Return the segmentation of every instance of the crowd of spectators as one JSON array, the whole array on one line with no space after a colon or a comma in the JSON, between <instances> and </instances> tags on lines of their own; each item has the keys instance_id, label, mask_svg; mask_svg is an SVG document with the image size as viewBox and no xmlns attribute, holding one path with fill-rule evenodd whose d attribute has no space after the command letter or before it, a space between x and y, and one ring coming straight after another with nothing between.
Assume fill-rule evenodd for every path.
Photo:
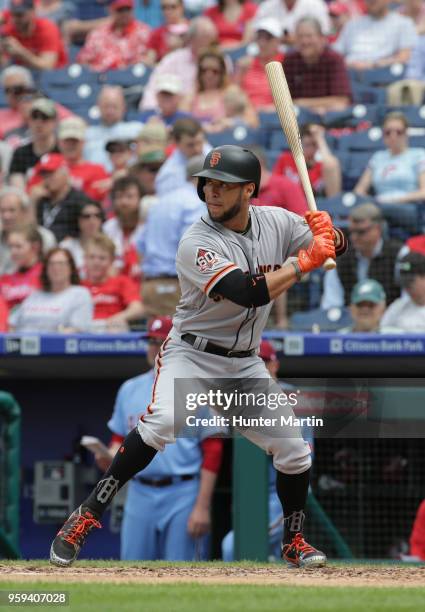
<instances>
[{"instance_id":1,"label":"crowd of spectators","mask_svg":"<svg viewBox=\"0 0 425 612\"><path fill-rule=\"evenodd\" d=\"M320 297L311 298L312 279L307 279L276 304L271 325L282 328L288 327L295 304L308 308L346 308L353 323L342 331L425 330L424 240L410 238L423 232L425 193L425 121L411 126L406 99L418 109L425 101L425 11L422 1L356 0L208 0L164 0L139 4L131 0L77 3L71 0L2 0L0 24L0 329L5 330L113 332L142 327L151 315L172 315L180 295L174 260L179 239L188 226L205 212L192 176L211 147L225 134L236 145L239 140L257 154L262 164L262 181L254 206L277 205L302 215L307 209L294 161L283 142L270 141L270 126L277 117L264 66L271 60L282 62L301 125L302 144L315 197L327 200L343 199L347 183L341 142L351 135L368 134L382 145L370 147L368 161L351 172L351 187L359 203L335 219L349 236L350 250L339 260L338 270L320 275ZM381 86L389 106L369 121L367 104L357 111L356 83L367 83L370 71L391 68L394 77ZM55 75L62 75L59 86L49 86Z\"/></svg>"}]
</instances>

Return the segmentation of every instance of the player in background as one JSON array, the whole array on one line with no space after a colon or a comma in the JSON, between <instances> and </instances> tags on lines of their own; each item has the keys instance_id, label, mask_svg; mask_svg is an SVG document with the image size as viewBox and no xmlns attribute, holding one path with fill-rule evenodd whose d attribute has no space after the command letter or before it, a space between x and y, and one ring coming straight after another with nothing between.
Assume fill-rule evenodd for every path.
<instances>
[{"instance_id":1,"label":"player in background","mask_svg":"<svg viewBox=\"0 0 425 612\"><path fill-rule=\"evenodd\" d=\"M132 478L128 487L121 530L121 560L152 560L187 561L204 558L206 549L206 535L210 530L211 523L210 508L217 475L220 468L223 444L222 439L210 437L224 432L214 427L202 427L193 432L189 437L179 437L174 445L169 445L163 453L159 453L147 467ZM130 379L123 383L118 391L112 416L107 424L112 433L108 458L102 455L95 456L96 462L103 471L108 469L115 455L125 438L136 425L140 416L141 408L149 403L154 379L153 365L161 345L165 340L172 326L171 317L156 317L149 323L147 359L150 369L143 374Z\"/></svg>"},{"instance_id":2,"label":"player in background","mask_svg":"<svg viewBox=\"0 0 425 612\"><path fill-rule=\"evenodd\" d=\"M230 377L233 386L243 387L253 381L266 379L269 393L282 395L282 389L270 376L258 353L260 342L274 299L312 270L321 267L327 259L345 251L346 245L342 232L334 227L328 214L323 212L307 212L304 218L280 208L251 206L250 199L258 195L261 173L260 160L250 151L234 145L224 145L210 151L198 176L198 196L206 202L208 213L190 227L181 239L177 255L177 268L182 296L173 321L173 327L156 360L156 374L151 401L137 425L124 440L111 465L88 497L68 518L51 545L50 558L55 565L69 566L75 559L91 528L100 526L100 518L119 489L140 470L145 468L165 445L175 441L175 436L185 423L185 389L181 388L184 401L175 403L174 394L180 379L187 379L209 391L209 380ZM303 535L304 513L309 484L311 463L310 448L297 425L279 426L295 418L290 404L286 403L273 412L278 427L258 428L253 424L241 428L241 433L272 456L277 475L276 482L277 493L285 513L282 558L295 567L317 567L326 564L326 555L306 542ZM263 411L270 416L267 405Z\"/></svg>"}]
</instances>

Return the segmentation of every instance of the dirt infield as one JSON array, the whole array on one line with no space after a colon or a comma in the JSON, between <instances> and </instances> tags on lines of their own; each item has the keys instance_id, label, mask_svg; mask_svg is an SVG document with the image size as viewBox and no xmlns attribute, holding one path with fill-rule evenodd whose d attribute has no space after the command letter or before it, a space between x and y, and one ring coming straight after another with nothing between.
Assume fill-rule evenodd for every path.
<instances>
[{"instance_id":1,"label":"dirt infield","mask_svg":"<svg viewBox=\"0 0 425 612\"><path fill-rule=\"evenodd\" d=\"M333 565L319 569L289 569L280 565L269 565L249 566L225 564L197 565L186 564L173 567L168 565L151 567L142 563L120 566L118 561L116 567L92 567L88 564L76 565L66 569L46 565L38 566L29 562L25 564L0 563L0 581L39 582L90 582L158 584L193 582L208 584L248 584L302 586L340 586L425 587L425 566L416 567L384 566Z\"/></svg>"}]
</instances>

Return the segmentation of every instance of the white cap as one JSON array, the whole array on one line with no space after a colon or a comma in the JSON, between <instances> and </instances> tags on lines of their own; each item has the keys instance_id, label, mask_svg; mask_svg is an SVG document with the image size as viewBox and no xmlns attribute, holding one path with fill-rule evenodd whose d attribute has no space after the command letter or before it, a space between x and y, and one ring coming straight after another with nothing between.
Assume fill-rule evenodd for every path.
<instances>
[{"instance_id":1,"label":"white cap","mask_svg":"<svg viewBox=\"0 0 425 612\"><path fill-rule=\"evenodd\" d=\"M155 85L156 92L167 92L171 94L181 94L183 91L182 83L180 77L174 74L164 74L158 76L156 80Z\"/></svg>"},{"instance_id":2,"label":"white cap","mask_svg":"<svg viewBox=\"0 0 425 612\"><path fill-rule=\"evenodd\" d=\"M267 17L260 19L254 23L254 28L256 32L262 30L267 32L273 36L277 38L281 38L282 34L282 27L279 21L272 17Z\"/></svg>"}]
</instances>

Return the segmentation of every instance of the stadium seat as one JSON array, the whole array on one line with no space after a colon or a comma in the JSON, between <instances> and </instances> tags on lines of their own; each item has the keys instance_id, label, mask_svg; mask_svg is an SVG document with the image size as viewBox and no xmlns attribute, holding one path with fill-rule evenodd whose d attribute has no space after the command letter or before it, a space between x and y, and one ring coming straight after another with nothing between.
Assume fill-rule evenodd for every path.
<instances>
[{"instance_id":1,"label":"stadium seat","mask_svg":"<svg viewBox=\"0 0 425 612\"><path fill-rule=\"evenodd\" d=\"M406 69L405 65L400 63L396 63L389 66L375 68L362 71L361 82L369 86L387 86L398 80L403 79Z\"/></svg>"},{"instance_id":2,"label":"stadium seat","mask_svg":"<svg viewBox=\"0 0 425 612\"><path fill-rule=\"evenodd\" d=\"M0 88L0 108L8 107L7 106L7 102L3 88Z\"/></svg>"},{"instance_id":3,"label":"stadium seat","mask_svg":"<svg viewBox=\"0 0 425 612\"><path fill-rule=\"evenodd\" d=\"M383 123L382 122L387 114L394 111L403 113L406 117L410 127L413 128L425 128L425 105L421 106L386 106L380 108L380 116L379 123Z\"/></svg>"},{"instance_id":4,"label":"stadium seat","mask_svg":"<svg viewBox=\"0 0 425 612\"><path fill-rule=\"evenodd\" d=\"M96 84L82 83L76 87L44 87L43 92L46 96L65 106L69 109L76 112L78 108L89 108L96 104L97 97L99 93L100 86Z\"/></svg>"},{"instance_id":5,"label":"stadium seat","mask_svg":"<svg viewBox=\"0 0 425 612\"><path fill-rule=\"evenodd\" d=\"M380 107L374 105L356 104L340 111L328 111L322 118L322 124L327 128L352 127L356 127L363 122L368 121L373 125L380 124Z\"/></svg>"},{"instance_id":6,"label":"stadium seat","mask_svg":"<svg viewBox=\"0 0 425 612\"><path fill-rule=\"evenodd\" d=\"M384 88L382 88L365 85L356 81L351 81L353 100L354 104L381 105L385 105L386 101L386 92Z\"/></svg>"},{"instance_id":7,"label":"stadium seat","mask_svg":"<svg viewBox=\"0 0 425 612\"><path fill-rule=\"evenodd\" d=\"M50 70L41 72L39 80L39 86L42 91L51 88L63 88L70 89L82 84L98 85L98 74L82 65L75 63L63 69Z\"/></svg>"},{"instance_id":8,"label":"stadium seat","mask_svg":"<svg viewBox=\"0 0 425 612\"><path fill-rule=\"evenodd\" d=\"M319 308L305 312L296 312L291 315L290 320L290 329L296 331L303 331L307 332L316 331L334 331L349 326L352 322L351 316L348 308L337 308L335 307L325 310Z\"/></svg>"},{"instance_id":9,"label":"stadium seat","mask_svg":"<svg viewBox=\"0 0 425 612\"><path fill-rule=\"evenodd\" d=\"M373 198L368 196L360 196L352 192L345 192L336 196L328 198L318 198L317 203L318 209L327 211L335 222L341 227L346 227L349 214L356 206L365 202L373 202Z\"/></svg>"},{"instance_id":10,"label":"stadium seat","mask_svg":"<svg viewBox=\"0 0 425 612\"><path fill-rule=\"evenodd\" d=\"M247 54L248 45L243 46L235 48L223 49L222 50L225 54L225 56L229 58L231 60L232 64L235 64L239 59Z\"/></svg>"},{"instance_id":11,"label":"stadium seat","mask_svg":"<svg viewBox=\"0 0 425 612\"><path fill-rule=\"evenodd\" d=\"M343 188L345 191L349 191L353 189L361 175L365 169L373 152L369 151L364 152L352 152L348 153L348 159L342 168Z\"/></svg>"},{"instance_id":12,"label":"stadium seat","mask_svg":"<svg viewBox=\"0 0 425 612\"><path fill-rule=\"evenodd\" d=\"M289 149L289 145L286 139L286 137L281 128L280 129L271 131L269 135L269 140L267 149L273 151L277 151L281 152Z\"/></svg>"},{"instance_id":13,"label":"stadium seat","mask_svg":"<svg viewBox=\"0 0 425 612\"><path fill-rule=\"evenodd\" d=\"M125 69L119 70L109 70L98 77L103 84L116 85L126 88L134 86L146 85L152 71L151 68L141 63L139 63Z\"/></svg>"},{"instance_id":14,"label":"stadium seat","mask_svg":"<svg viewBox=\"0 0 425 612\"><path fill-rule=\"evenodd\" d=\"M378 127L373 127L367 130L342 136L338 140L338 151L365 151L372 152L386 148L382 139L382 129Z\"/></svg>"},{"instance_id":15,"label":"stadium seat","mask_svg":"<svg viewBox=\"0 0 425 612\"><path fill-rule=\"evenodd\" d=\"M230 144L242 146L261 144L261 130L252 129L241 125L234 128L215 133L208 133L208 142L214 147Z\"/></svg>"}]
</instances>

